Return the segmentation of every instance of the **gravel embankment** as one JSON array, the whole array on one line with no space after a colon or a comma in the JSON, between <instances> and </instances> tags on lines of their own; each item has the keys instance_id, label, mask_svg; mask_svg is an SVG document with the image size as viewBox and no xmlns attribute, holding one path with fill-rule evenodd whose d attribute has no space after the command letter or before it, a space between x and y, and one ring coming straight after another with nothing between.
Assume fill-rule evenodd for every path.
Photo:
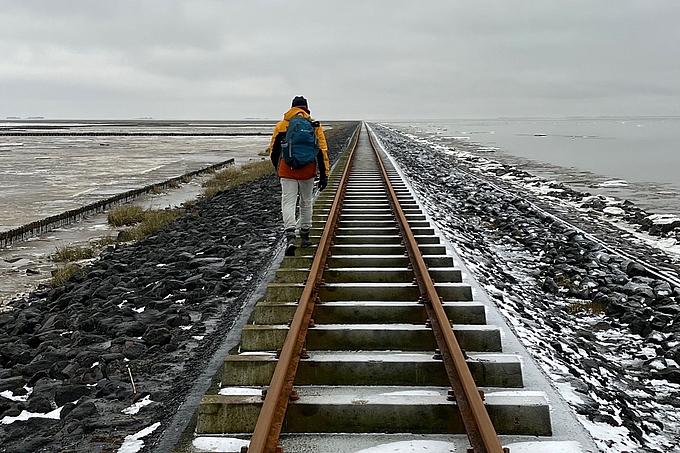
<instances>
[{"instance_id":1,"label":"gravel embankment","mask_svg":"<svg viewBox=\"0 0 680 453\"><path fill-rule=\"evenodd\" d=\"M116 452L127 437L160 421L160 427L144 441L148 444L158 437L238 316L256 281L270 263L282 237L279 180L272 174L197 203L169 226L137 243L111 247L63 287L39 290L10 304L11 311L0 314L0 444L0 452ZM329 154L333 163L346 145L356 123L329 136ZM53 411L54 418L31 418L27 420L9 421L25 412L45 414ZM135 403L142 407L134 413L128 409Z\"/></svg>"},{"instance_id":2,"label":"gravel embankment","mask_svg":"<svg viewBox=\"0 0 680 453\"><path fill-rule=\"evenodd\" d=\"M642 259L677 275L677 261L606 222L599 216L575 209L550 197L535 196L487 172L480 178L471 156L459 157L380 126L374 126L390 154L395 158L437 224L453 244L518 336L594 436L603 451L638 451L661 452L675 451L680 445L680 289L648 273L637 261ZM602 242L626 253L634 259L623 258L603 247ZM576 228L561 222L547 212L570 221ZM505 176L510 170L489 164ZM637 208L627 203L626 212L635 213ZM568 199L579 198L564 188ZM580 198L592 200L581 193Z\"/></svg>"}]
</instances>

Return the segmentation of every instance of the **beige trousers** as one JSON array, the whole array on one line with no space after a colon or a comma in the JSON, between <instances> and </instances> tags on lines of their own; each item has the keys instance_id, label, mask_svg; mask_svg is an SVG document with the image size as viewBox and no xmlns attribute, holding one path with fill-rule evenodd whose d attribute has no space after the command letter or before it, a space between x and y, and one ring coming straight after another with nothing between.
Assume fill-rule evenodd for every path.
<instances>
[{"instance_id":1,"label":"beige trousers","mask_svg":"<svg viewBox=\"0 0 680 453\"><path fill-rule=\"evenodd\" d=\"M306 180L300 180L285 178L280 178L280 182L282 190L282 205L281 203L284 227L286 231L294 230L297 224L296 213L296 206L299 195L300 207L300 216L299 220L301 229L309 229L312 225L312 212L313 196L314 178Z\"/></svg>"}]
</instances>

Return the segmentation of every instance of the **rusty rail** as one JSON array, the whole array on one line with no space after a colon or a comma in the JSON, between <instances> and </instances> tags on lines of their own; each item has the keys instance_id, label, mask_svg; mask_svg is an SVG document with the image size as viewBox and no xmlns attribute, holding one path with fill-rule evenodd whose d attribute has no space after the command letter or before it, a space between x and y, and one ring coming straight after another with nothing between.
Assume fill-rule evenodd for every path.
<instances>
[{"instance_id":1,"label":"rusty rail","mask_svg":"<svg viewBox=\"0 0 680 453\"><path fill-rule=\"evenodd\" d=\"M312 264L309 276L300 298L284 343L249 445L242 448L241 453L270 453L283 452L278 442L288 403L293 389L293 385L315 303L318 298L318 289L322 282L322 276L340 214L342 203L358 141L356 140L348 158L344 171ZM357 138L361 128L361 124L357 131Z\"/></svg>"},{"instance_id":2,"label":"rusty rail","mask_svg":"<svg viewBox=\"0 0 680 453\"><path fill-rule=\"evenodd\" d=\"M503 448L492 424L482 398L467 365L464 354L456 338L423 258L405 215L397 199L396 193L391 183L385 167L372 137L369 131L369 138L377 159L389 197L389 201L396 218L420 291L421 299L425 306L447 373L472 449L474 453L505 453Z\"/></svg>"}]
</instances>

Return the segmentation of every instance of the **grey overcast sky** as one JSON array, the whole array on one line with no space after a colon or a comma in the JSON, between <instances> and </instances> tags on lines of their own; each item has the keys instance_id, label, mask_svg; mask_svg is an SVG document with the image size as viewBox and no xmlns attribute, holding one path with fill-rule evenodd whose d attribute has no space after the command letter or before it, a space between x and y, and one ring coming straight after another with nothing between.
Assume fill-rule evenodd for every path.
<instances>
[{"instance_id":1,"label":"grey overcast sky","mask_svg":"<svg viewBox=\"0 0 680 453\"><path fill-rule=\"evenodd\" d=\"M321 119L388 119L483 118L510 116L680 115L680 1L676 0L550 0L459 0L211 1L137 0L133 1L0 0L0 116L95 119L149 117L165 119L237 119L250 117L279 118L297 93L308 97L313 115Z\"/></svg>"}]
</instances>

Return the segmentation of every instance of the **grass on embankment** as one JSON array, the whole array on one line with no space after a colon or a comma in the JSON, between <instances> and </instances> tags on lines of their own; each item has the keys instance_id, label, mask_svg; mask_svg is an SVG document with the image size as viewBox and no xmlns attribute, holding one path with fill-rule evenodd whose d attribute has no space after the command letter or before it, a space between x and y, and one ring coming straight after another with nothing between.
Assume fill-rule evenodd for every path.
<instances>
[{"instance_id":1,"label":"grass on embankment","mask_svg":"<svg viewBox=\"0 0 680 453\"><path fill-rule=\"evenodd\" d=\"M184 209L144 210L142 207L133 205L124 205L111 210L108 215L108 223L115 227L130 226L120 233L118 239L108 236L88 246L80 247L70 245L58 248L52 258L56 262L72 262L95 257L99 249L117 242L138 241L165 226L184 213ZM208 198L218 193L232 188L242 183L254 180L273 172L273 168L270 161L266 160L251 162L237 168L229 168L216 174L204 184L203 198ZM73 275L79 271L80 267L74 264L69 264L53 271L53 276L49 283L50 287L62 286ZM185 207L194 205L195 201L184 202Z\"/></svg>"},{"instance_id":2,"label":"grass on embankment","mask_svg":"<svg viewBox=\"0 0 680 453\"><path fill-rule=\"evenodd\" d=\"M167 210L147 210L143 211L142 220L132 227L125 230L118 236L121 241L138 241L153 233L163 227L167 225L184 212L184 209L169 209Z\"/></svg>"},{"instance_id":3,"label":"grass on embankment","mask_svg":"<svg viewBox=\"0 0 680 453\"><path fill-rule=\"evenodd\" d=\"M114 227L118 227L135 224L144 221L145 212L142 207L133 205L126 205L113 208L108 215L108 223Z\"/></svg>"},{"instance_id":4,"label":"grass on embankment","mask_svg":"<svg viewBox=\"0 0 680 453\"><path fill-rule=\"evenodd\" d=\"M80 271L80 267L75 264L69 264L52 271L52 277L49 282L49 286L53 288L63 286L71 276L75 275L76 273Z\"/></svg>"},{"instance_id":5,"label":"grass on embankment","mask_svg":"<svg viewBox=\"0 0 680 453\"><path fill-rule=\"evenodd\" d=\"M55 253L52 257L52 260L56 262L71 262L94 258L96 251L94 247L90 246L78 246L66 245L68 246L57 247Z\"/></svg>"},{"instance_id":6,"label":"grass on embankment","mask_svg":"<svg viewBox=\"0 0 680 453\"><path fill-rule=\"evenodd\" d=\"M85 246L78 246L70 244L63 246L57 246L56 249L55 254L51 256L52 261L59 262L74 262L94 258L99 250L105 247L117 243L116 239L109 235L91 242Z\"/></svg>"},{"instance_id":7,"label":"grass on embankment","mask_svg":"<svg viewBox=\"0 0 680 453\"><path fill-rule=\"evenodd\" d=\"M215 174L213 178L203 184L204 190L203 197L209 198L220 192L230 189L240 184L257 179L261 177L274 172L273 166L268 158L264 160L251 162L245 164L241 167L228 168Z\"/></svg>"},{"instance_id":8,"label":"grass on embankment","mask_svg":"<svg viewBox=\"0 0 680 453\"><path fill-rule=\"evenodd\" d=\"M124 205L111 210L108 215L108 223L115 227L132 226L120 234L119 239L123 241L138 241L168 224L183 213L183 209L147 210L135 205ZM214 174L212 178L203 184L204 189L203 198L209 198L222 191L230 189L242 183L254 180L265 175L273 172L273 167L268 159L244 164L242 167L230 168ZM194 202L187 202L184 206L190 206Z\"/></svg>"},{"instance_id":9,"label":"grass on embankment","mask_svg":"<svg viewBox=\"0 0 680 453\"><path fill-rule=\"evenodd\" d=\"M108 216L109 224L116 227L134 225L121 233L119 239L123 241L138 241L168 224L183 213L183 209L145 210L138 206L128 205L113 209ZM273 172L273 168L269 160L263 160L244 164L242 167L231 168L215 173L213 177L203 184L204 189L203 198L210 198L219 192L227 190L245 182L251 181ZM184 206L191 206L193 202L187 202Z\"/></svg>"}]
</instances>

